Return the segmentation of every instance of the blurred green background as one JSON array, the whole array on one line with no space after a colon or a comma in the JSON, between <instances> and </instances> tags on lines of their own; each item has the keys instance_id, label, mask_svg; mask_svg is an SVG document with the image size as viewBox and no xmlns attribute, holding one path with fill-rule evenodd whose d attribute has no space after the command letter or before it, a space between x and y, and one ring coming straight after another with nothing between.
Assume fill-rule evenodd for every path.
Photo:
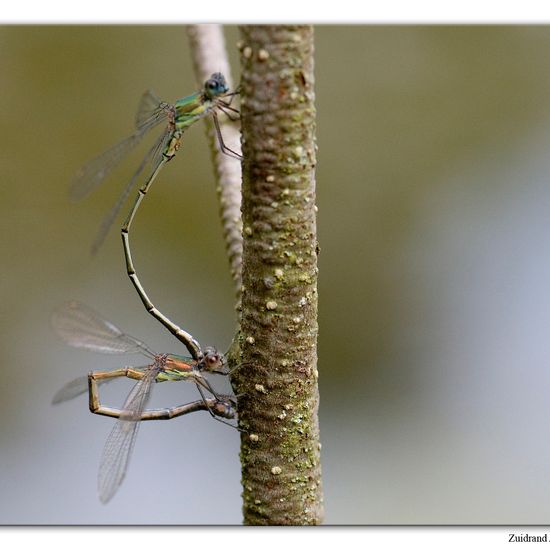
<instances>
[{"instance_id":1,"label":"blurred green background","mask_svg":"<svg viewBox=\"0 0 550 550\"><path fill-rule=\"evenodd\" d=\"M316 86L318 117L318 224L320 247L320 325L319 356L322 451L327 524L547 523L550 510L550 439L548 435L550 372L550 257L547 244L550 233L550 27L321 26L316 28ZM126 481L110 504L100 505L95 491L100 451L114 421L89 414L85 397L53 408L50 397L67 381L90 370L122 367L126 360L67 349L49 327L52 310L67 299L80 299L158 351L181 352L181 346L145 312L126 275L117 223L97 257L91 258L88 250L103 215L113 203L144 149L137 152L102 189L80 204L69 203L67 192L72 175L85 162L130 132L138 99L147 87L169 102L196 89L184 27L163 26L0 26L0 136L2 274L0 320L0 413L0 523L134 523L240 523L241 515L238 434L203 414L142 426ZM227 348L234 330L233 295L217 213L212 170L202 127L191 128L177 157L162 173L135 220L132 251L142 282L157 306L206 344ZM192 388L156 387L153 406L171 405L196 397ZM225 36L238 80L237 28L227 27ZM105 402L121 402L131 384L123 380L105 393Z\"/></svg>"}]
</instances>

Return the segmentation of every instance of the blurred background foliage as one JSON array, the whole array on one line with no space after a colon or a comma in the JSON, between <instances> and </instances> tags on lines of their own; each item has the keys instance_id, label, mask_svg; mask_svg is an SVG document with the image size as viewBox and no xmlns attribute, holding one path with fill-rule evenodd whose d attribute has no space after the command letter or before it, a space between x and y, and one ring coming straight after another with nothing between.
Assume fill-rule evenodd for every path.
<instances>
[{"instance_id":1,"label":"blurred background foliage","mask_svg":"<svg viewBox=\"0 0 550 550\"><path fill-rule=\"evenodd\" d=\"M549 369L550 191L550 27L539 26L321 26L316 28L316 84L318 119L318 224L320 248L320 325L319 356L322 452L327 523L365 524L448 523L546 523L550 507ZM131 131L139 96L149 87L168 102L196 90L183 26L13 26L0 28L0 165L2 174L0 220L3 265L1 290L0 437L0 522L5 523L240 523L238 434L201 414L164 423L146 423L141 429L128 477L110 505L102 506L95 495L99 456L113 420L88 414L85 397L53 408L50 397L67 381L90 370L121 367L125 360L66 349L50 328L51 310L67 299L82 300L158 351L182 352L180 345L146 313L126 277L117 223L97 257L90 257L89 248L102 216L113 203L146 146L121 167L104 187L82 203L70 204L67 194L70 178L82 164ZM212 171L203 130L197 126L187 133L179 156L164 169L136 218L132 240L134 257L142 282L156 305L204 343L226 349L234 332L233 294L218 219ZM192 388L157 387L152 406L167 406L196 398ZM237 28L226 27L227 44L238 81ZM131 383L123 380L105 394L105 402L120 404Z\"/></svg>"}]
</instances>

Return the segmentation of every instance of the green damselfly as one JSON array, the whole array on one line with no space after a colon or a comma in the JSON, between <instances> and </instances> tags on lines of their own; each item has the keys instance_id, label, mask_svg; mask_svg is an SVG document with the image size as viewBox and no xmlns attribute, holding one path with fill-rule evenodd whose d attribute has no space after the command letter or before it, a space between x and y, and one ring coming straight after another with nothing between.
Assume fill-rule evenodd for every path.
<instances>
[{"instance_id":1,"label":"green damselfly","mask_svg":"<svg viewBox=\"0 0 550 550\"><path fill-rule=\"evenodd\" d=\"M164 165L173 158L180 147L184 132L199 120L210 115L213 119L220 148L223 153L240 160L242 156L225 145L218 120L218 112L223 112L233 120L233 115L240 113L231 106L232 99L239 92L230 92L223 74L215 72L204 84L202 90L178 100L173 104L162 101L150 90L146 91L141 98L135 118L135 132L83 166L76 174L71 184L70 195L73 200L80 200L93 191L143 138L152 129L165 121L166 125L161 135L150 149L129 181L119 199L103 221L92 246L92 252L97 252L113 222L147 164L151 161L152 167L151 172L140 191L124 225L129 227L143 197Z\"/></svg>"},{"instance_id":2,"label":"green damselfly","mask_svg":"<svg viewBox=\"0 0 550 550\"><path fill-rule=\"evenodd\" d=\"M122 159L138 144L146 133L162 122L167 122L164 131L146 155L128 183L119 199L102 223L92 247L93 252L97 251L117 215L145 167L150 161L152 165L151 173L139 190L135 201L122 228L122 236L128 274L148 312L160 322L177 338L185 345L195 360L200 361L204 355L200 346L187 331L183 330L157 309L148 297L139 281L132 261L129 244L129 230L140 204L162 167L173 158L179 148L185 130L203 117L212 116L221 151L226 154L240 160L240 155L225 145L218 121L218 110L232 118L231 113L239 113L230 104L232 99L237 92L230 92L222 73L214 73L205 83L202 90L184 98L177 100L173 105L162 101L149 91L143 95L136 116L136 132L84 166L76 175L71 188L71 197L77 200L83 198L99 185Z\"/></svg>"},{"instance_id":3,"label":"green damselfly","mask_svg":"<svg viewBox=\"0 0 550 550\"><path fill-rule=\"evenodd\" d=\"M236 415L236 401L229 396L218 394L202 373L227 374L222 356L211 348L206 348L203 358L199 362L183 356L168 354L157 354L141 341L125 333L87 306L73 300L55 311L52 318L53 327L66 344L77 348L109 354L140 354L146 356L152 363L143 367L129 367L108 371L97 371L89 373L87 377L80 377L68 383L54 395L53 404L64 402L88 391L90 411L97 414L119 418L105 444L99 468L98 483L100 500L105 503L112 498L124 478L135 442L140 421L169 419L200 410L207 410L213 418L234 427L224 419L233 419ZM151 394L153 382L193 381L201 394L201 400L170 408L147 410L146 406ZM98 385L119 377L127 377L138 381L129 394L121 409L103 406L100 402ZM212 394L213 398L206 398L204 390Z\"/></svg>"}]
</instances>

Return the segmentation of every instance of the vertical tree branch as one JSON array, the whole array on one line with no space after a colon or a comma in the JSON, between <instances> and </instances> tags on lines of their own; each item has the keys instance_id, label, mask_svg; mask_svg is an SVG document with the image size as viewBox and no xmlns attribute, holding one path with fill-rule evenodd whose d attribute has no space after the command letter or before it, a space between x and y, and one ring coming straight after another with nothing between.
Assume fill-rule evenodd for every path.
<instances>
[{"instance_id":1,"label":"vertical tree branch","mask_svg":"<svg viewBox=\"0 0 550 550\"><path fill-rule=\"evenodd\" d=\"M323 514L318 417L317 356L317 251L315 192L315 122L313 56L313 29L309 26L242 26L241 31L242 88L241 105L244 156L242 209L244 226L242 316L239 339L239 357L231 356L229 360L241 363L231 379L238 396L240 425L246 430L241 437L242 480L244 503L244 520L246 524L320 524Z\"/></svg>"},{"instance_id":2,"label":"vertical tree branch","mask_svg":"<svg viewBox=\"0 0 550 550\"><path fill-rule=\"evenodd\" d=\"M210 116L205 119L212 157L216 173L217 191L223 228L224 237L230 265L231 274L234 284L237 297L237 308L240 301L241 286L242 242L241 199L241 167L238 161L225 155L220 151L217 140L214 125ZM230 67L226 52L223 31L220 25L188 25L188 33L196 77L200 87L215 72L222 72L226 78L229 86L233 89ZM228 147L235 151L240 152L240 134L238 128L222 114L219 119L224 141Z\"/></svg>"}]
</instances>

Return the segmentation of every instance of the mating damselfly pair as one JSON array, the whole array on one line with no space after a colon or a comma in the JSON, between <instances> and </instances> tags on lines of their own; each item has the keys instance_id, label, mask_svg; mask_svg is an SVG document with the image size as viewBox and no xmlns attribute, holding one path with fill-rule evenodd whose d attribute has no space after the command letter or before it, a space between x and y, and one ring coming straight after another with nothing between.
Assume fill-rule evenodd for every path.
<instances>
[{"instance_id":1,"label":"mating damselfly pair","mask_svg":"<svg viewBox=\"0 0 550 550\"><path fill-rule=\"evenodd\" d=\"M119 418L106 442L100 464L98 483L100 500L105 503L112 498L124 478L136 438L140 421L169 419L200 410L207 410L215 419L233 419L236 415L234 398L216 393L203 373L227 374L222 356L209 347L200 362L184 356L156 353L141 341L125 333L84 304L72 301L55 311L51 323L65 343L73 347L109 354L141 354L149 359L150 365L123 368L112 371L91 372L68 383L56 393L52 403L61 403L89 391L89 407L92 413ZM166 381L192 381L197 387L202 397L199 401L166 409L146 410L153 383ZM121 410L107 407L100 404L98 386L119 377L126 377L139 380L127 397ZM208 391L213 397L207 399L203 390Z\"/></svg>"},{"instance_id":2,"label":"mating damselfly pair","mask_svg":"<svg viewBox=\"0 0 550 550\"><path fill-rule=\"evenodd\" d=\"M214 73L205 83L202 90L177 101L173 105L159 100L152 92L146 92L142 97L136 117L136 129L133 134L84 166L78 173L72 183L71 194L74 199L83 198L99 185L148 132L161 123L166 121L165 129L148 152L127 184L121 196L104 220L93 244L92 251L97 251L120 210L147 164L151 163L151 171L142 186L121 230L128 275L147 310L186 346L192 357L155 353L144 343L126 334L87 306L77 302L69 302L55 312L52 321L54 327L65 343L74 347L110 354L142 354L151 362L148 366L123 368L112 371L97 371L69 382L54 397L53 403L60 403L88 391L90 409L92 413L119 418L106 442L100 465L98 483L100 500L105 503L112 498L124 478L135 442L140 421L170 419L200 410L206 410L217 420L225 423L236 416L236 399L217 393L203 373L227 374L223 356L212 348L202 348L192 335L175 324L152 304L139 280L132 261L129 240L130 227L142 200L163 166L174 157L180 146L184 131L204 116L212 116L221 152L240 160L240 155L225 145L218 120L218 111L230 116L239 112L230 105L236 91L230 93L222 73ZM170 408L146 410L153 383L165 381L193 381L200 394L201 400ZM104 406L100 403L98 385L119 377L127 377L138 381L127 397L121 409Z\"/></svg>"}]
</instances>

